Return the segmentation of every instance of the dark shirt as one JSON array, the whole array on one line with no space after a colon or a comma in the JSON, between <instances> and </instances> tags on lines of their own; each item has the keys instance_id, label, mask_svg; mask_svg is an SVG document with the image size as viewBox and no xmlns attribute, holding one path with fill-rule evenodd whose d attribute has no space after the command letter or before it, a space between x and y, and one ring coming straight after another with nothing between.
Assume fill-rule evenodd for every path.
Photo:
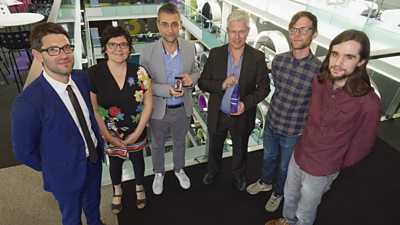
<instances>
[{"instance_id":1,"label":"dark shirt","mask_svg":"<svg viewBox=\"0 0 400 225\"><path fill-rule=\"evenodd\" d=\"M376 136L380 119L381 100L372 90L366 95L359 97L353 97L348 94L341 88L333 89L332 81L327 80L322 84L318 83L317 79L314 79L312 86L312 98L306 125L302 136L294 151L294 158L301 169L310 174L316 176L323 176L330 175L356 163L369 153L375 141Z\"/></svg>"},{"instance_id":2,"label":"dark shirt","mask_svg":"<svg viewBox=\"0 0 400 225\"><path fill-rule=\"evenodd\" d=\"M139 122L144 104L144 94L150 86L151 81L145 69L139 65L128 63L127 68L126 80L122 89L120 89L106 63L100 63L88 69L87 73L89 74L90 82L90 91L97 95L98 112L102 117L109 131L113 136L118 137L123 140L130 134L134 132ZM128 151L140 150L146 143L146 128L142 133L135 143L128 147ZM112 151L115 151L116 154L120 156L126 156L120 154L121 149L111 145L105 141L104 143L105 153L113 155Z\"/></svg>"},{"instance_id":3,"label":"dark shirt","mask_svg":"<svg viewBox=\"0 0 400 225\"><path fill-rule=\"evenodd\" d=\"M313 54L309 54L306 58L300 59L295 59L291 51L277 55L272 62L272 75L275 91L272 97L266 119L269 126L275 133L286 135L296 135L302 133L305 124L309 106L311 99L311 83L314 77L318 74L321 64L321 63Z\"/></svg>"}]
</instances>

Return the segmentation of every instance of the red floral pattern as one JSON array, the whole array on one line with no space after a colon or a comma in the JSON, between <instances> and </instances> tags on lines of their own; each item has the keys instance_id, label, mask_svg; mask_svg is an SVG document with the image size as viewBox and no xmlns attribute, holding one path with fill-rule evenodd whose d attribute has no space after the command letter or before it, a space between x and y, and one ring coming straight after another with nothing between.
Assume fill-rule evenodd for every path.
<instances>
[{"instance_id":1,"label":"red floral pattern","mask_svg":"<svg viewBox=\"0 0 400 225\"><path fill-rule=\"evenodd\" d=\"M109 108L110 115L114 117L117 116L117 115L120 110L121 109L115 106Z\"/></svg>"}]
</instances>

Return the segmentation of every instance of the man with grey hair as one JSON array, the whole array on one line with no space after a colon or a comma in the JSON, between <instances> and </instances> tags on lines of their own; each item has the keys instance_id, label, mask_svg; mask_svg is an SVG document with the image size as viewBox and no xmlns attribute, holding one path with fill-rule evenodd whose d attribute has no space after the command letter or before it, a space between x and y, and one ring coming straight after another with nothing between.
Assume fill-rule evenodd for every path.
<instances>
[{"instance_id":1,"label":"man with grey hair","mask_svg":"<svg viewBox=\"0 0 400 225\"><path fill-rule=\"evenodd\" d=\"M218 175L221 164L225 140L229 131L233 143L232 164L232 171L236 188L240 191L244 191L246 187L245 172L247 157L247 149L249 137L255 125L256 108L257 104L267 96L270 91L268 72L263 53L246 44L246 40L249 32L249 16L246 12L239 10L235 10L229 15L227 21L227 30L229 43L211 50L198 84L201 90L211 93L208 104L208 114L207 122L209 138L208 170L203 179L203 184L209 184L213 183L215 177ZM236 110L232 110L230 100L232 93L236 93L238 89L239 95L239 100Z\"/></svg>"}]
</instances>

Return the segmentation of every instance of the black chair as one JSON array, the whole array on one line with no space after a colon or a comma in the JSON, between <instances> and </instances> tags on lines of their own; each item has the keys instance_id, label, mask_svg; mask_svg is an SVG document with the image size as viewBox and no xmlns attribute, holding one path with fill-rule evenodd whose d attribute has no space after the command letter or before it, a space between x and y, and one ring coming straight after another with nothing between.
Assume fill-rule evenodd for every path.
<instances>
[{"instance_id":1,"label":"black chair","mask_svg":"<svg viewBox=\"0 0 400 225\"><path fill-rule=\"evenodd\" d=\"M49 15L50 14L53 3L53 0L31 0L32 4L28 5L28 8L29 12L37 13L41 14L47 18Z\"/></svg>"},{"instance_id":2,"label":"black chair","mask_svg":"<svg viewBox=\"0 0 400 225\"><path fill-rule=\"evenodd\" d=\"M8 86L9 84L8 80L2 69L2 68L6 68L4 69L8 72L7 74L11 73L10 72L8 69L6 64L4 60L3 62L3 59L0 55L0 61L3 65L3 67L0 67L0 73L1 73L4 80L7 84ZM1 45L0 47L1 49Z\"/></svg>"},{"instance_id":3,"label":"black chair","mask_svg":"<svg viewBox=\"0 0 400 225\"><path fill-rule=\"evenodd\" d=\"M8 53L8 57L10 61L10 65L12 69L15 81L17 86L18 92L20 92L23 86L24 81L23 83L21 76L20 71L18 64L14 55L17 51L19 54L21 50L25 50L26 53L29 60L30 66L32 63L32 57L30 51L30 47L29 38L30 32L28 31L21 31L17 32L14 32L0 33L0 44L3 48L8 49L8 52L5 52L6 56ZM21 89L20 87L19 85L21 85Z\"/></svg>"}]
</instances>

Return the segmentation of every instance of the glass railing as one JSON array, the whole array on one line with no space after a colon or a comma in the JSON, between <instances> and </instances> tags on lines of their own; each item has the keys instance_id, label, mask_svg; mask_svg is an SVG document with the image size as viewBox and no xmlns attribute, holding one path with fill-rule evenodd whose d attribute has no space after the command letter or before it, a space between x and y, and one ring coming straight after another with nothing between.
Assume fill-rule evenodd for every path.
<instances>
[{"instance_id":1,"label":"glass railing","mask_svg":"<svg viewBox=\"0 0 400 225\"><path fill-rule=\"evenodd\" d=\"M168 2L168 0L117 0L69 0L62 0L62 5L65 7L74 7L76 3L81 1L85 4L85 8L90 7L95 7L114 6L121 6L132 5L153 4L162 4L166 2Z\"/></svg>"},{"instance_id":2,"label":"glass railing","mask_svg":"<svg viewBox=\"0 0 400 225\"><path fill-rule=\"evenodd\" d=\"M226 31L223 29L211 19L204 16L198 12L193 8L181 2L178 6L180 11L181 15L187 19L197 27L202 30L202 34L201 41L203 42L210 48L216 47L227 43L228 39Z\"/></svg>"}]
</instances>

